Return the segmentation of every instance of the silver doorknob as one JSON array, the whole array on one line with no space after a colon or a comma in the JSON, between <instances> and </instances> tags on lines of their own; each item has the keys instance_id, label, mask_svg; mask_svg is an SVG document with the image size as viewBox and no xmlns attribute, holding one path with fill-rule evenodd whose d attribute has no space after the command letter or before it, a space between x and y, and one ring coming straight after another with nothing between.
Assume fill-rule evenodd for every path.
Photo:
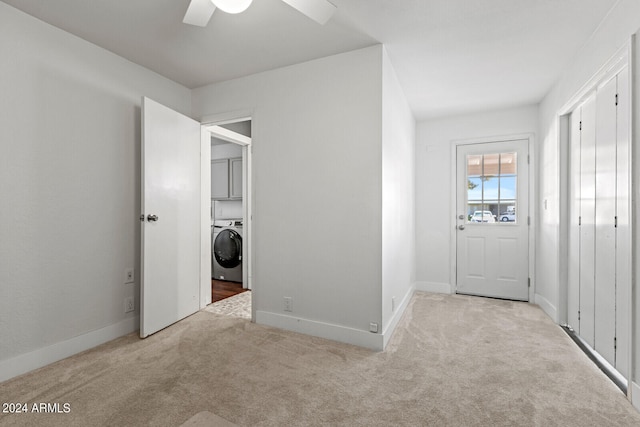
<instances>
[{"instance_id":1,"label":"silver doorknob","mask_svg":"<svg viewBox=\"0 0 640 427\"><path fill-rule=\"evenodd\" d=\"M158 221L158 217L159 216L150 214L147 216L147 220L150 222L153 222Z\"/></svg>"},{"instance_id":2,"label":"silver doorknob","mask_svg":"<svg viewBox=\"0 0 640 427\"><path fill-rule=\"evenodd\" d=\"M464 230L465 228L465 226L463 225L459 225L458 228L460 230Z\"/></svg>"}]
</instances>

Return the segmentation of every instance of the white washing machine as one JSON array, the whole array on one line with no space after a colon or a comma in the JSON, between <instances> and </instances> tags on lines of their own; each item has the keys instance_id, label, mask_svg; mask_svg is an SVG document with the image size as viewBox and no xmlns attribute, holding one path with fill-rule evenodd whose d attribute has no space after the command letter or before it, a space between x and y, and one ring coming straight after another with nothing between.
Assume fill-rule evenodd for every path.
<instances>
[{"instance_id":1,"label":"white washing machine","mask_svg":"<svg viewBox=\"0 0 640 427\"><path fill-rule=\"evenodd\" d=\"M226 219L222 220L214 220L212 226L212 273L213 279L237 282L242 282L242 235L243 221L240 219Z\"/></svg>"}]
</instances>

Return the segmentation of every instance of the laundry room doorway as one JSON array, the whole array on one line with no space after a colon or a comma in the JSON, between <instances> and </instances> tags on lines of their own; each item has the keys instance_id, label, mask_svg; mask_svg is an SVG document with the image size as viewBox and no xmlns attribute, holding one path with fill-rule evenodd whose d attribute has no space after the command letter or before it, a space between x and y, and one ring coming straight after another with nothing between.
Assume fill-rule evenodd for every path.
<instances>
[{"instance_id":1,"label":"laundry room doorway","mask_svg":"<svg viewBox=\"0 0 640 427\"><path fill-rule=\"evenodd\" d=\"M220 281L233 286L226 286L227 290L239 285L245 290L251 289L248 267L242 260L246 258L248 247L243 242L244 231L247 215L245 211L245 206L248 200L245 196L248 184L244 178L246 158L245 151L249 149L251 141L251 119L208 126L207 130L211 133L211 203L212 239L212 278L216 281Z\"/></svg>"}]
</instances>

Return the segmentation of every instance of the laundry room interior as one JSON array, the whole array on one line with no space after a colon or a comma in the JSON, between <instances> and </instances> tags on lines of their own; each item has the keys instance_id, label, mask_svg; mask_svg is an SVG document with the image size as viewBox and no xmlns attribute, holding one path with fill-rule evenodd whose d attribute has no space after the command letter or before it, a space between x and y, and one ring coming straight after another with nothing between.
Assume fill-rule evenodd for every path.
<instances>
[{"instance_id":1,"label":"laundry room interior","mask_svg":"<svg viewBox=\"0 0 640 427\"><path fill-rule=\"evenodd\" d=\"M251 138L251 120L244 120L236 122L218 125L231 132L223 136L213 133L211 137L211 226L212 236L211 240L212 284L212 303L225 299L246 291L250 290L243 264L243 250L245 198L243 182L245 165L242 145L236 141L237 136Z\"/></svg>"}]
</instances>

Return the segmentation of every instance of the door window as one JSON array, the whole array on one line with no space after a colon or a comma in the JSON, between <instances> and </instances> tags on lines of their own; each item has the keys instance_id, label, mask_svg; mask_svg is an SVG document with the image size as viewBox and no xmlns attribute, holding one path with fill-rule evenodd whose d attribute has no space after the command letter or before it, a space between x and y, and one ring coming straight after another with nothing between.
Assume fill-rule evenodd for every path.
<instances>
[{"instance_id":1,"label":"door window","mask_svg":"<svg viewBox=\"0 0 640 427\"><path fill-rule=\"evenodd\" d=\"M516 223L517 177L517 153L513 152L482 154L471 154L466 156L467 172L467 178L466 219L467 223L479 224L498 223L503 224Z\"/></svg>"}]
</instances>

